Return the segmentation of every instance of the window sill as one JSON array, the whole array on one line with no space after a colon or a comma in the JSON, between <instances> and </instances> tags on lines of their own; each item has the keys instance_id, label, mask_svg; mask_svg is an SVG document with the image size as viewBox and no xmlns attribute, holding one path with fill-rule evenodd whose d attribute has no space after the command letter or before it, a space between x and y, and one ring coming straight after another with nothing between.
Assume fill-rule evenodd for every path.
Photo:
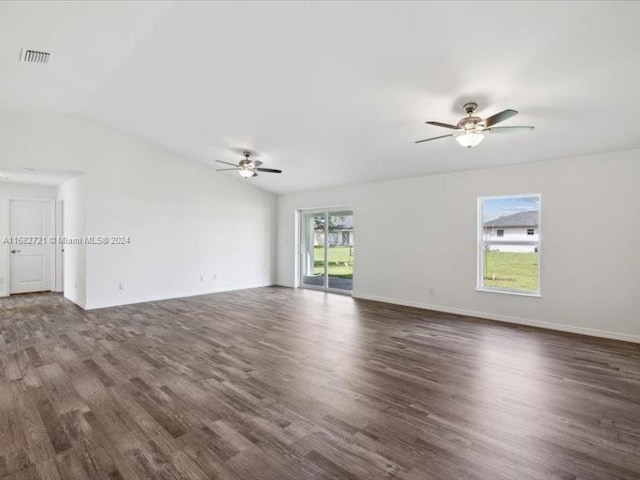
<instances>
[{"instance_id":1,"label":"window sill","mask_svg":"<svg viewBox=\"0 0 640 480\"><path fill-rule=\"evenodd\" d=\"M542 298L542 295L538 292L531 293L525 292L513 291L496 289L484 288L476 288L476 291L481 292L494 293L511 295L531 297L538 298Z\"/></svg>"}]
</instances>

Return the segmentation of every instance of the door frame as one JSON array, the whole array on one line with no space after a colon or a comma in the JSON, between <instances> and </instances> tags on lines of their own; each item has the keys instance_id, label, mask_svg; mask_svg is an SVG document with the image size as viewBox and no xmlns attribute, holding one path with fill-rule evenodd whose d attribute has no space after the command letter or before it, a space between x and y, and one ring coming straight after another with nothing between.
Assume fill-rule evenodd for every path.
<instances>
[{"instance_id":1,"label":"door frame","mask_svg":"<svg viewBox=\"0 0 640 480\"><path fill-rule=\"evenodd\" d=\"M328 245L328 216L335 211L350 211L355 219L355 213L353 208L349 206L333 206L329 207L300 209L297 210L296 226L297 268L295 281L296 287L351 296L353 291L353 286L351 290L345 290L328 287L328 256L329 252ZM304 242L302 231L304 224L303 220L304 216L310 214L323 214L325 217L325 230L324 263L325 267L324 282L324 286L307 285L303 283L304 270L303 266ZM354 255L354 265L355 263L355 253Z\"/></svg>"},{"instance_id":2,"label":"door frame","mask_svg":"<svg viewBox=\"0 0 640 480\"><path fill-rule=\"evenodd\" d=\"M37 202L48 203L51 211L50 220L50 231L49 236L56 235L56 226L57 222L56 209L56 200L52 198L14 196L10 196L8 200L6 208L7 208L9 224L9 236L12 236L11 227L11 206L13 201L33 201ZM56 282L57 274L56 249L53 244L48 243L51 252L50 257L50 283L51 291L56 291L57 284ZM11 270L11 244L7 251L7 281L8 279L7 292L8 295L13 295L12 291Z\"/></svg>"},{"instance_id":3,"label":"door frame","mask_svg":"<svg viewBox=\"0 0 640 480\"><path fill-rule=\"evenodd\" d=\"M54 292L64 292L64 247L66 246L61 243L57 243L52 245L55 255L55 269L54 274L55 284L52 284ZM55 219L55 230L54 234L58 240L64 236L64 200L54 199Z\"/></svg>"},{"instance_id":4,"label":"door frame","mask_svg":"<svg viewBox=\"0 0 640 480\"><path fill-rule=\"evenodd\" d=\"M55 255L55 265L54 274L55 284L53 284L53 291L62 293L64 290L64 250L65 246L61 243L57 243L53 246ZM61 239L64 235L64 199L54 199L55 219L55 235L57 239Z\"/></svg>"}]
</instances>

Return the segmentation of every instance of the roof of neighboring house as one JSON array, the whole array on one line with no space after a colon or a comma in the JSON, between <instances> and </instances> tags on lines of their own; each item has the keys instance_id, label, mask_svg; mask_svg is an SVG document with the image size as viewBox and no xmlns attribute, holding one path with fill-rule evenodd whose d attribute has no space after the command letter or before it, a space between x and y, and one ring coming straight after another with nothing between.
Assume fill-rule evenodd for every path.
<instances>
[{"instance_id":1,"label":"roof of neighboring house","mask_svg":"<svg viewBox=\"0 0 640 480\"><path fill-rule=\"evenodd\" d=\"M525 211L499 217L483 223L485 227L534 227L538 225L539 211L535 210L530 211Z\"/></svg>"}]
</instances>

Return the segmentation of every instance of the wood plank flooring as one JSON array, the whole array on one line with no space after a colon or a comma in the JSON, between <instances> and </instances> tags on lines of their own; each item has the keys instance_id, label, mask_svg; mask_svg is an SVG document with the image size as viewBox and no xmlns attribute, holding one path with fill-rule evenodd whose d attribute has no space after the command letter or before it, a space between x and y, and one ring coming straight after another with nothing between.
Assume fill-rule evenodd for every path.
<instances>
[{"instance_id":1,"label":"wood plank flooring","mask_svg":"<svg viewBox=\"0 0 640 480\"><path fill-rule=\"evenodd\" d=\"M303 479L506 480L595 480L640 479L640 346L483 321L316 292L272 287L85 312L59 296L44 293L0 299L0 479L152 479L299 480Z\"/></svg>"}]
</instances>

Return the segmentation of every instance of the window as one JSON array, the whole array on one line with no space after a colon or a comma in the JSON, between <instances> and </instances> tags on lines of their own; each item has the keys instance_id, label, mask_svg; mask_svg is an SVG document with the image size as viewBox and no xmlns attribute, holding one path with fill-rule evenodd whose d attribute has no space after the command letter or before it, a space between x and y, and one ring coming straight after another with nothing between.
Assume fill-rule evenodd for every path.
<instances>
[{"instance_id":1,"label":"window","mask_svg":"<svg viewBox=\"0 0 640 480\"><path fill-rule=\"evenodd\" d=\"M540 272L541 232L540 228L541 208L541 196L537 194L481 197L478 200L478 276L477 285L479 290L508 293L540 295Z\"/></svg>"}]
</instances>

